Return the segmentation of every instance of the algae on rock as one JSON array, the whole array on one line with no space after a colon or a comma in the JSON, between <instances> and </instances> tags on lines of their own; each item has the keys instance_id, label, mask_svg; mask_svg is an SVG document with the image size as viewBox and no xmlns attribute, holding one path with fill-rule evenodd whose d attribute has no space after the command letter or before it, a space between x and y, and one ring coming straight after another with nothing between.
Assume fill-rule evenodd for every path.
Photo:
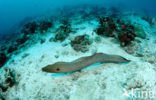
<instances>
[{"instance_id":1,"label":"algae on rock","mask_svg":"<svg viewBox=\"0 0 156 100\"><path fill-rule=\"evenodd\" d=\"M0 53L0 69L4 64L5 66L6 61L7 63L8 58L6 54L4 53Z\"/></svg>"},{"instance_id":2,"label":"algae on rock","mask_svg":"<svg viewBox=\"0 0 156 100\"><path fill-rule=\"evenodd\" d=\"M65 25L62 25L57 29L55 34L55 38L57 41L61 41L61 42L65 40L69 35L69 34L71 31L71 25L69 24Z\"/></svg>"},{"instance_id":3,"label":"algae on rock","mask_svg":"<svg viewBox=\"0 0 156 100\"><path fill-rule=\"evenodd\" d=\"M135 35L138 37L145 39L146 38L146 34L142 26L138 25L136 25L134 29L135 31Z\"/></svg>"},{"instance_id":4,"label":"algae on rock","mask_svg":"<svg viewBox=\"0 0 156 100\"><path fill-rule=\"evenodd\" d=\"M71 45L74 50L78 51L85 52L89 50L88 46L92 44L93 40L89 37L90 36L85 34L83 35L82 35L75 37L75 39L71 41Z\"/></svg>"}]
</instances>

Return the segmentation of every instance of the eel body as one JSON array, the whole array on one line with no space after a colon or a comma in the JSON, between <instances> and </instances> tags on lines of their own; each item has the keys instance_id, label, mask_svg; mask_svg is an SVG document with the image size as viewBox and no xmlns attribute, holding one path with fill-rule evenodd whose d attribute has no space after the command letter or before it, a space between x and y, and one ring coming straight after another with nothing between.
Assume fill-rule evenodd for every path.
<instances>
[{"instance_id":1,"label":"eel body","mask_svg":"<svg viewBox=\"0 0 156 100\"><path fill-rule=\"evenodd\" d=\"M116 55L110 55L102 53L97 53L91 56L82 57L71 62L57 62L51 65L45 66L47 67L42 68L42 71L54 73L65 73L72 72L76 71L81 70L81 69L93 64L98 63L127 63L131 61L129 60L128 60L120 56Z\"/></svg>"}]
</instances>

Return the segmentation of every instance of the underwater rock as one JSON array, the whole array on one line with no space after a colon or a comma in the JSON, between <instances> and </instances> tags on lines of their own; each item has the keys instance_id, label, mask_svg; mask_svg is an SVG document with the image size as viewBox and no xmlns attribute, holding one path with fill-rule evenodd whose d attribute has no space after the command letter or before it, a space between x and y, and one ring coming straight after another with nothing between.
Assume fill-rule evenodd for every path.
<instances>
[{"instance_id":1,"label":"underwater rock","mask_svg":"<svg viewBox=\"0 0 156 100\"><path fill-rule=\"evenodd\" d=\"M0 47L2 48L0 50L1 52L6 50L8 48L4 45Z\"/></svg>"},{"instance_id":2,"label":"underwater rock","mask_svg":"<svg viewBox=\"0 0 156 100\"><path fill-rule=\"evenodd\" d=\"M130 54L137 57L144 57L145 55L144 48L141 44L140 46L140 43L136 43L134 40L131 44L125 47L124 48L125 51Z\"/></svg>"},{"instance_id":3,"label":"underwater rock","mask_svg":"<svg viewBox=\"0 0 156 100\"><path fill-rule=\"evenodd\" d=\"M143 57L144 55L144 53L139 51L137 53L136 51L136 56L139 57Z\"/></svg>"},{"instance_id":4,"label":"underwater rock","mask_svg":"<svg viewBox=\"0 0 156 100\"><path fill-rule=\"evenodd\" d=\"M0 53L0 68L7 62L8 58L5 53Z\"/></svg>"},{"instance_id":5,"label":"underwater rock","mask_svg":"<svg viewBox=\"0 0 156 100\"><path fill-rule=\"evenodd\" d=\"M117 40L119 40L121 46L126 46L130 44L131 44L131 43L135 38L136 36L134 30L134 26L129 23L125 24L127 23L122 22L118 23L120 24L117 30L117 38L116 36Z\"/></svg>"},{"instance_id":6,"label":"underwater rock","mask_svg":"<svg viewBox=\"0 0 156 100\"><path fill-rule=\"evenodd\" d=\"M0 100L5 100L4 95L3 97L1 93L0 95Z\"/></svg>"},{"instance_id":7,"label":"underwater rock","mask_svg":"<svg viewBox=\"0 0 156 100\"><path fill-rule=\"evenodd\" d=\"M28 53L26 53L22 55L22 59L23 59L29 56L31 54Z\"/></svg>"},{"instance_id":8,"label":"underwater rock","mask_svg":"<svg viewBox=\"0 0 156 100\"><path fill-rule=\"evenodd\" d=\"M101 37L97 36L96 36L94 40L94 41L98 43L101 42Z\"/></svg>"},{"instance_id":9,"label":"underwater rock","mask_svg":"<svg viewBox=\"0 0 156 100\"><path fill-rule=\"evenodd\" d=\"M56 39L52 37L49 39L49 42L56 42Z\"/></svg>"},{"instance_id":10,"label":"underwater rock","mask_svg":"<svg viewBox=\"0 0 156 100\"><path fill-rule=\"evenodd\" d=\"M6 72L5 77L5 81L1 83L0 84L0 89L3 91L1 92L6 92L8 89L9 88L13 87L16 83L16 80L15 73L9 69L5 69Z\"/></svg>"},{"instance_id":11,"label":"underwater rock","mask_svg":"<svg viewBox=\"0 0 156 100\"><path fill-rule=\"evenodd\" d=\"M21 32L27 35L28 34L33 34L37 32L38 31L42 33L46 32L49 28L53 26L53 23L51 21L45 20L46 21L42 21L36 22L37 21L28 22L28 23L24 25L23 30L22 28Z\"/></svg>"},{"instance_id":12,"label":"underwater rock","mask_svg":"<svg viewBox=\"0 0 156 100\"><path fill-rule=\"evenodd\" d=\"M46 39L42 38L40 40L40 44L41 44L45 43Z\"/></svg>"},{"instance_id":13,"label":"underwater rock","mask_svg":"<svg viewBox=\"0 0 156 100\"><path fill-rule=\"evenodd\" d=\"M60 21L63 25L67 25L70 24L70 23L68 18L64 18L61 20Z\"/></svg>"},{"instance_id":14,"label":"underwater rock","mask_svg":"<svg viewBox=\"0 0 156 100\"><path fill-rule=\"evenodd\" d=\"M155 17L147 16L143 16L142 19L148 22L151 26L155 24Z\"/></svg>"},{"instance_id":15,"label":"underwater rock","mask_svg":"<svg viewBox=\"0 0 156 100\"><path fill-rule=\"evenodd\" d=\"M17 45L25 44L24 43L28 40L25 38L21 38L23 39L17 39L16 41Z\"/></svg>"},{"instance_id":16,"label":"underwater rock","mask_svg":"<svg viewBox=\"0 0 156 100\"><path fill-rule=\"evenodd\" d=\"M156 63L156 57L154 56L149 56L151 57L147 58L147 61L152 64Z\"/></svg>"},{"instance_id":17,"label":"underwater rock","mask_svg":"<svg viewBox=\"0 0 156 100\"><path fill-rule=\"evenodd\" d=\"M146 84L147 83L142 80L140 80L130 79L130 81L129 79L127 83L126 81L125 87L127 90L136 89L143 89L141 88L145 87Z\"/></svg>"},{"instance_id":18,"label":"underwater rock","mask_svg":"<svg viewBox=\"0 0 156 100\"><path fill-rule=\"evenodd\" d=\"M134 38L135 40L134 35L127 33L122 34L118 35L118 38L120 42L121 47L122 46L126 46L130 44L132 40L133 42Z\"/></svg>"},{"instance_id":19,"label":"underwater rock","mask_svg":"<svg viewBox=\"0 0 156 100\"><path fill-rule=\"evenodd\" d=\"M133 30L135 30L135 34L136 36L141 38L144 39L146 38L146 34L143 28L139 25L135 25L135 29Z\"/></svg>"},{"instance_id":20,"label":"underwater rock","mask_svg":"<svg viewBox=\"0 0 156 100\"><path fill-rule=\"evenodd\" d=\"M27 34L34 34L38 28L38 24L34 21L32 22L30 22L24 25L24 27L21 31L22 33Z\"/></svg>"},{"instance_id":21,"label":"underwater rock","mask_svg":"<svg viewBox=\"0 0 156 100\"><path fill-rule=\"evenodd\" d=\"M99 35L104 36L113 37L119 41L121 45L122 46L126 46L130 44L131 44L131 43L135 38L136 36L134 26L129 23L127 23L118 19L110 17L101 17L99 21L100 25L97 29L96 32Z\"/></svg>"},{"instance_id":22,"label":"underwater rock","mask_svg":"<svg viewBox=\"0 0 156 100\"><path fill-rule=\"evenodd\" d=\"M23 35L22 37L16 40L16 46L18 46L22 45L27 42L28 39L29 41L30 37L27 35Z\"/></svg>"},{"instance_id":23,"label":"underwater rock","mask_svg":"<svg viewBox=\"0 0 156 100\"><path fill-rule=\"evenodd\" d=\"M130 54L134 54L134 49L131 47L129 45L126 49L125 47L125 51Z\"/></svg>"},{"instance_id":24,"label":"underwater rock","mask_svg":"<svg viewBox=\"0 0 156 100\"><path fill-rule=\"evenodd\" d=\"M59 55L55 55L55 58L59 58Z\"/></svg>"},{"instance_id":25,"label":"underwater rock","mask_svg":"<svg viewBox=\"0 0 156 100\"><path fill-rule=\"evenodd\" d=\"M23 34L21 35L20 33L20 36L15 38L16 39L10 40L7 44L9 45L5 46L5 49L3 50L6 50L2 52L6 52L4 53L8 54L8 56L11 56L13 54L17 54L21 51L19 50L25 47L26 47L26 42L28 45L28 40L31 38L28 36ZM17 35L19 35L18 33Z\"/></svg>"},{"instance_id":26,"label":"underwater rock","mask_svg":"<svg viewBox=\"0 0 156 100\"><path fill-rule=\"evenodd\" d=\"M108 17L103 17L99 18L100 27L98 27L96 31L98 35L106 36L110 36L110 37L114 36L113 33L115 31L116 27L114 22L112 18Z\"/></svg>"},{"instance_id":27,"label":"underwater rock","mask_svg":"<svg viewBox=\"0 0 156 100\"><path fill-rule=\"evenodd\" d=\"M69 34L71 31L71 25L69 24L65 25L62 25L57 29L55 34L55 38L57 41L61 41L61 42L65 40L69 35Z\"/></svg>"},{"instance_id":28,"label":"underwater rock","mask_svg":"<svg viewBox=\"0 0 156 100\"><path fill-rule=\"evenodd\" d=\"M87 34L83 35L82 35L75 37L75 39L71 41L71 45L74 50L77 51L85 52L89 50L88 45L91 45L93 41L92 40L89 36L90 35L85 35Z\"/></svg>"},{"instance_id":29,"label":"underwater rock","mask_svg":"<svg viewBox=\"0 0 156 100\"><path fill-rule=\"evenodd\" d=\"M10 46L8 49L7 53L12 53L18 49L16 46Z\"/></svg>"},{"instance_id":30,"label":"underwater rock","mask_svg":"<svg viewBox=\"0 0 156 100\"><path fill-rule=\"evenodd\" d=\"M68 45L68 43L63 43L62 46L64 47Z\"/></svg>"},{"instance_id":31,"label":"underwater rock","mask_svg":"<svg viewBox=\"0 0 156 100\"><path fill-rule=\"evenodd\" d=\"M0 86L0 90L1 88L2 92L6 92L8 88L7 87L2 85L1 83Z\"/></svg>"},{"instance_id":32,"label":"underwater rock","mask_svg":"<svg viewBox=\"0 0 156 100\"><path fill-rule=\"evenodd\" d=\"M46 32L49 28L53 26L53 23L49 21L42 21L41 23L40 21L39 28L40 32L42 33Z\"/></svg>"}]
</instances>

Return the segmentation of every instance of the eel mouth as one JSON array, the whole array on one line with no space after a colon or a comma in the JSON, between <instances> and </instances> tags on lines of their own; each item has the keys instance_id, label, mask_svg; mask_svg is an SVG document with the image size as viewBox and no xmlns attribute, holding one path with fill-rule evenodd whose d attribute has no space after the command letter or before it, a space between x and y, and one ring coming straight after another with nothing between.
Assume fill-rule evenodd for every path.
<instances>
[{"instance_id":1,"label":"eel mouth","mask_svg":"<svg viewBox=\"0 0 156 100\"><path fill-rule=\"evenodd\" d=\"M42 67L42 71L46 72L50 72L50 69L48 67L44 67L43 69Z\"/></svg>"},{"instance_id":2,"label":"eel mouth","mask_svg":"<svg viewBox=\"0 0 156 100\"><path fill-rule=\"evenodd\" d=\"M46 71L46 70L45 66L43 69L42 67L42 71Z\"/></svg>"}]
</instances>

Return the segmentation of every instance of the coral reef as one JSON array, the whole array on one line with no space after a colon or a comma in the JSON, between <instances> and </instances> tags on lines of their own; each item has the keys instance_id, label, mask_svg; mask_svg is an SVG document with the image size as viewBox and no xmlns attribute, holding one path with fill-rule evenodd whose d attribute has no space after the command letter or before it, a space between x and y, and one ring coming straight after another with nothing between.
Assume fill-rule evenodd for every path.
<instances>
[{"instance_id":1,"label":"coral reef","mask_svg":"<svg viewBox=\"0 0 156 100\"><path fill-rule=\"evenodd\" d=\"M99 19L100 27L98 27L96 31L98 35L109 36L111 37L114 36L113 33L114 32L116 27L112 19L113 18L107 17L100 17Z\"/></svg>"},{"instance_id":2,"label":"coral reef","mask_svg":"<svg viewBox=\"0 0 156 100\"><path fill-rule=\"evenodd\" d=\"M19 46L25 43L27 43L25 42L31 38L26 35L23 35L22 37L16 40L16 46Z\"/></svg>"},{"instance_id":3,"label":"coral reef","mask_svg":"<svg viewBox=\"0 0 156 100\"><path fill-rule=\"evenodd\" d=\"M92 39L88 36L90 35L83 34L85 35L82 35L75 37L75 39L71 41L71 45L74 50L78 51L85 52L89 50L88 46L92 44Z\"/></svg>"},{"instance_id":4,"label":"coral reef","mask_svg":"<svg viewBox=\"0 0 156 100\"><path fill-rule=\"evenodd\" d=\"M126 46L130 44L131 44L131 42L135 39L136 35L134 33L134 27L131 25L123 25L123 26L120 31L120 28L117 33L118 37L117 35L117 38L120 42L121 46Z\"/></svg>"},{"instance_id":5,"label":"coral reef","mask_svg":"<svg viewBox=\"0 0 156 100\"><path fill-rule=\"evenodd\" d=\"M5 100L3 96L0 94L0 98L1 100Z\"/></svg>"},{"instance_id":6,"label":"coral reef","mask_svg":"<svg viewBox=\"0 0 156 100\"><path fill-rule=\"evenodd\" d=\"M30 22L24 25L24 27L21 31L22 33L27 34L34 34L38 28L38 26L37 22L33 21L34 22Z\"/></svg>"},{"instance_id":7,"label":"coral reef","mask_svg":"<svg viewBox=\"0 0 156 100\"><path fill-rule=\"evenodd\" d=\"M1 92L6 92L9 88L13 87L17 82L16 81L15 73L9 69L5 69L5 73L6 71L5 76L5 82L4 80L1 84L0 82L0 89L3 91Z\"/></svg>"},{"instance_id":8,"label":"coral reef","mask_svg":"<svg viewBox=\"0 0 156 100\"><path fill-rule=\"evenodd\" d=\"M37 32L38 31L42 33L48 32L46 31L53 26L53 22L48 20L43 20L45 21L37 21L39 22L35 21L29 22L28 23L24 25L23 29L21 31L22 33L27 34L33 34Z\"/></svg>"},{"instance_id":9,"label":"coral reef","mask_svg":"<svg viewBox=\"0 0 156 100\"><path fill-rule=\"evenodd\" d=\"M1 46L0 59L0 67L2 67L9 59L13 54L17 54L19 53L21 49L25 49L29 44L29 47L34 43L39 40L42 45L45 41L45 39L40 38L40 36L35 33L39 32L37 33L42 33L46 32L49 28L53 26L52 22L48 20L44 21L34 21L26 23L22 29L16 32L14 32L12 36L8 37L9 38L5 40L5 41L4 45ZM6 46L5 44L6 42L7 44Z\"/></svg>"},{"instance_id":10,"label":"coral reef","mask_svg":"<svg viewBox=\"0 0 156 100\"><path fill-rule=\"evenodd\" d=\"M56 28L55 39L57 41L61 41L61 42L65 40L69 35L70 32L72 32L71 25L69 24L63 24L65 25L61 25L57 30Z\"/></svg>"},{"instance_id":11,"label":"coral reef","mask_svg":"<svg viewBox=\"0 0 156 100\"><path fill-rule=\"evenodd\" d=\"M130 44L131 44L131 42L136 38L134 37L139 37L145 39L146 37L146 35L143 28L141 26L137 25L133 25L129 22L127 22L123 21L118 18L106 17L100 17L99 20L100 26L96 29L96 33L99 35L104 36L113 37L115 38L119 41L121 46L126 46Z\"/></svg>"},{"instance_id":12,"label":"coral reef","mask_svg":"<svg viewBox=\"0 0 156 100\"><path fill-rule=\"evenodd\" d=\"M41 21L39 25L39 29L41 33L42 33L46 32L49 28L53 26L53 23L50 21Z\"/></svg>"},{"instance_id":13,"label":"coral reef","mask_svg":"<svg viewBox=\"0 0 156 100\"><path fill-rule=\"evenodd\" d=\"M0 47L0 51L3 52L8 48L4 45Z\"/></svg>"},{"instance_id":14,"label":"coral reef","mask_svg":"<svg viewBox=\"0 0 156 100\"><path fill-rule=\"evenodd\" d=\"M14 40L10 40L10 41L7 46L7 53L10 54L14 53L14 52L19 50L19 48L22 48L26 42L30 39L30 36L23 34L18 33L16 34L20 36L17 36Z\"/></svg>"},{"instance_id":15,"label":"coral reef","mask_svg":"<svg viewBox=\"0 0 156 100\"><path fill-rule=\"evenodd\" d=\"M17 47L15 46L11 46L8 48L8 52L6 53L11 53L17 50Z\"/></svg>"},{"instance_id":16,"label":"coral reef","mask_svg":"<svg viewBox=\"0 0 156 100\"><path fill-rule=\"evenodd\" d=\"M46 39L42 38L41 37L40 42L42 44L46 42Z\"/></svg>"},{"instance_id":17,"label":"coral reef","mask_svg":"<svg viewBox=\"0 0 156 100\"><path fill-rule=\"evenodd\" d=\"M5 53L0 53L0 68L7 62L8 58Z\"/></svg>"},{"instance_id":18,"label":"coral reef","mask_svg":"<svg viewBox=\"0 0 156 100\"><path fill-rule=\"evenodd\" d=\"M27 37L27 35L19 34L17 35L21 35L19 37L15 37L15 39L11 40L10 38L10 41L6 40L8 42L4 42L8 44L6 46L5 44L1 46L0 59L0 66L1 68L4 64L5 66L5 64L10 58L13 54L18 54L20 51L19 50L25 47L26 47L27 44L26 44L30 37Z\"/></svg>"}]
</instances>

